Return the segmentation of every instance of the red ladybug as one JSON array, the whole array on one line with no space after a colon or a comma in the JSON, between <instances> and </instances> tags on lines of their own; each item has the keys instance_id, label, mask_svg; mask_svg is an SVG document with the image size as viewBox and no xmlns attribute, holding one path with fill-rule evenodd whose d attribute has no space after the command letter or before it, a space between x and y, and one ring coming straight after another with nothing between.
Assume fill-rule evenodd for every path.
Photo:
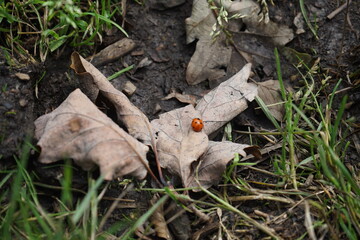
<instances>
[{"instance_id":1,"label":"red ladybug","mask_svg":"<svg viewBox=\"0 0 360 240\"><path fill-rule=\"evenodd\" d=\"M203 129L204 125L203 121L199 118L194 118L192 121L191 125L193 129L195 132L199 132Z\"/></svg>"}]
</instances>

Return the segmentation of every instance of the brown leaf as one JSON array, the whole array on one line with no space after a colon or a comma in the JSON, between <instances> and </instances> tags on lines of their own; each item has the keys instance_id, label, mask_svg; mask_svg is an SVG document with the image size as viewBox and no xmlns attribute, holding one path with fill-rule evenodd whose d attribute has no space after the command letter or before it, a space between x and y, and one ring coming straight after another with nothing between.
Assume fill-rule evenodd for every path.
<instances>
[{"instance_id":1,"label":"brown leaf","mask_svg":"<svg viewBox=\"0 0 360 240\"><path fill-rule=\"evenodd\" d=\"M172 239L164 216L164 203L157 208L151 216L150 219L151 223L154 225L157 237L162 238L167 240ZM154 206L159 199L160 198L158 194L155 194L151 200L150 199L150 204Z\"/></svg>"},{"instance_id":2,"label":"brown leaf","mask_svg":"<svg viewBox=\"0 0 360 240\"><path fill-rule=\"evenodd\" d=\"M196 39L211 39L210 33L212 30L213 25L217 22L216 21L215 17L211 11L208 4L207 0L194 0L192 10L191 17L190 17L185 20L186 26L187 42L188 44L192 42Z\"/></svg>"},{"instance_id":3,"label":"brown leaf","mask_svg":"<svg viewBox=\"0 0 360 240\"><path fill-rule=\"evenodd\" d=\"M264 36L270 37L275 44L283 46L289 42L294 38L293 30L287 26L278 24L263 16L263 14L258 14L261 10L259 5L255 1L249 0L238 2L228 1L224 3L225 7L229 13L234 14L239 14L243 16L242 20L245 24L249 32L260 34Z\"/></svg>"},{"instance_id":4,"label":"brown leaf","mask_svg":"<svg viewBox=\"0 0 360 240\"><path fill-rule=\"evenodd\" d=\"M118 59L128 53L135 48L136 45L134 41L128 38L124 38L108 46L102 50L94 56L91 62L94 66L98 66L103 65L107 63L112 62Z\"/></svg>"},{"instance_id":5,"label":"brown leaf","mask_svg":"<svg viewBox=\"0 0 360 240\"><path fill-rule=\"evenodd\" d=\"M186 72L186 80L188 84L193 85L197 84L203 81L208 79L213 80L220 78L226 75L225 69L229 62L231 57L232 49L224 44L220 37L215 41L207 38L199 40L196 45L196 49L188 65Z\"/></svg>"},{"instance_id":6,"label":"brown leaf","mask_svg":"<svg viewBox=\"0 0 360 240\"><path fill-rule=\"evenodd\" d=\"M85 92L94 103L99 94L101 94L113 104L116 109L118 120L123 122L126 127L129 134L140 140L150 146L152 132L150 124L147 117L134 105L129 100L124 94L115 88L113 86L100 71L82 57L75 51L71 56L72 63L70 67L78 74L85 88Z\"/></svg>"},{"instance_id":7,"label":"brown leaf","mask_svg":"<svg viewBox=\"0 0 360 240\"><path fill-rule=\"evenodd\" d=\"M204 154L200 159L200 166L194 168L192 176L188 180L188 187L197 187L198 185L195 179L197 178L202 187L207 188L215 184L220 180L222 175L226 168L227 163L233 159L236 153L238 153L245 158L246 154L243 148L249 147L249 145L243 144L239 144L231 142L226 141L220 142L209 141L209 145L207 150Z\"/></svg>"},{"instance_id":8,"label":"brown leaf","mask_svg":"<svg viewBox=\"0 0 360 240\"><path fill-rule=\"evenodd\" d=\"M260 160L262 157L261 150L260 152L260 147L256 145L252 145L254 146L250 146L243 149L246 153L246 154L250 155L251 154L258 160Z\"/></svg>"},{"instance_id":9,"label":"brown leaf","mask_svg":"<svg viewBox=\"0 0 360 240\"><path fill-rule=\"evenodd\" d=\"M278 81L276 80L266 80L268 81L256 83L258 84L258 95L264 102L267 105L270 112L274 117L277 121L282 121L284 114L285 110L284 108L284 104L280 103L283 101L281 95L279 91L280 89L280 85Z\"/></svg>"},{"instance_id":10,"label":"brown leaf","mask_svg":"<svg viewBox=\"0 0 360 240\"><path fill-rule=\"evenodd\" d=\"M205 123L204 132L209 135L221 127L232 119L247 108L247 101L253 101L257 93L257 86L252 83L247 83L247 79L249 78L251 70L251 64L246 64L243 69L226 81L222 83L216 88L207 94L201 99L195 109L202 115L202 119Z\"/></svg>"},{"instance_id":11,"label":"brown leaf","mask_svg":"<svg viewBox=\"0 0 360 240\"><path fill-rule=\"evenodd\" d=\"M147 165L146 154L148 150L147 146L139 142L119 127L114 122L98 109L78 88L71 93L63 103L51 113L39 117L35 122L35 137L39 139L38 144L41 148L41 153L38 160L43 163L51 163L66 158L72 158L76 164L80 166L85 170L91 169L95 164L99 166L101 174L108 180L126 175L132 175L140 179L144 178L147 174L147 170L144 164Z\"/></svg>"},{"instance_id":12,"label":"brown leaf","mask_svg":"<svg viewBox=\"0 0 360 240\"><path fill-rule=\"evenodd\" d=\"M151 123L156 134L158 155L161 167L168 169L173 174L179 176L182 180L185 187L187 186L189 178L191 174L191 164L196 161L205 151L208 145L208 138L204 131L197 132L193 131L191 125L193 118L202 118L198 111L196 111L192 105L188 105L188 106L171 111L160 115L158 119L153 120Z\"/></svg>"},{"instance_id":13,"label":"brown leaf","mask_svg":"<svg viewBox=\"0 0 360 240\"><path fill-rule=\"evenodd\" d=\"M162 100L168 100L172 98L176 98L179 101L183 103L193 104L192 105L194 106L196 104L197 98L195 96L187 94L182 94L178 92L174 89L171 89L171 91L168 95L161 99Z\"/></svg>"}]
</instances>

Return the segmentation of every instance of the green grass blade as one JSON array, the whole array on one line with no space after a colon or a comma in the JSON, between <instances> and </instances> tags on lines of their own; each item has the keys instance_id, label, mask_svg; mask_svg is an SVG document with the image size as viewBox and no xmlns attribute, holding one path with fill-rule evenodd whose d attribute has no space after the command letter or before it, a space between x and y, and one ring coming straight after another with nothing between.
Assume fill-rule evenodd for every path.
<instances>
[{"instance_id":1,"label":"green grass blade","mask_svg":"<svg viewBox=\"0 0 360 240\"><path fill-rule=\"evenodd\" d=\"M126 37L129 37L125 30L123 28L113 21L99 14L94 13L90 12L86 12L82 14L85 15L90 15L98 18L102 20L107 23L109 23L113 25L119 29Z\"/></svg>"},{"instance_id":2,"label":"green grass blade","mask_svg":"<svg viewBox=\"0 0 360 240\"><path fill-rule=\"evenodd\" d=\"M107 78L108 80L109 81L110 81L116 78L122 74L134 68L134 65L130 65L132 66L129 66L115 73Z\"/></svg>"},{"instance_id":3,"label":"green grass blade","mask_svg":"<svg viewBox=\"0 0 360 240\"><path fill-rule=\"evenodd\" d=\"M347 96L345 96L342 100L342 101L339 108L338 113L333 126L331 129L330 136L330 146L333 147L335 146L337 138L338 133L338 129L344 112L346 103L347 101Z\"/></svg>"},{"instance_id":4,"label":"green grass blade","mask_svg":"<svg viewBox=\"0 0 360 240\"><path fill-rule=\"evenodd\" d=\"M255 99L258 104L264 113L267 117L277 129L280 133L281 132L281 128L277 121L270 112L268 108L261 98L260 99L257 95L255 98Z\"/></svg>"},{"instance_id":5,"label":"green grass blade","mask_svg":"<svg viewBox=\"0 0 360 240\"><path fill-rule=\"evenodd\" d=\"M1 234L1 239L11 239L10 227L12 224L14 220L14 214L16 210L18 207L18 202L20 198L20 191L22 187L21 187L24 177L22 173L22 171L18 170L12 184L11 189L10 205L8 209L7 210L6 215L4 221L1 223L0 228ZM30 152L30 148L28 144L24 143L22 149L20 157L20 161L17 161L18 165L18 169L22 167L26 167L27 165L28 159ZM26 138L25 142L29 141Z\"/></svg>"},{"instance_id":6,"label":"green grass blade","mask_svg":"<svg viewBox=\"0 0 360 240\"><path fill-rule=\"evenodd\" d=\"M304 0L299 0L299 3L302 14L307 25L317 40L319 40L319 36L318 38L317 33L315 29L312 25L308 17L306 9L305 10Z\"/></svg>"},{"instance_id":7,"label":"green grass blade","mask_svg":"<svg viewBox=\"0 0 360 240\"><path fill-rule=\"evenodd\" d=\"M91 188L81 203L76 210L74 216L73 214L72 220L74 223L74 224L78 223L78 222L83 215L85 211L89 208L92 197L96 194L97 190L100 186L104 180L102 176L100 176L95 183Z\"/></svg>"}]
</instances>

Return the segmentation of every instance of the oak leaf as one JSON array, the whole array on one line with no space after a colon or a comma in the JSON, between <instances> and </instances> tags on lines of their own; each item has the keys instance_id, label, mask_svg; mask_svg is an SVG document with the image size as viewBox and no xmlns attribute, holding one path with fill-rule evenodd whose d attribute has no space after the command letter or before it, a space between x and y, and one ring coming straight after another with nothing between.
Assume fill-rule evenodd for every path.
<instances>
[{"instance_id":1,"label":"oak leaf","mask_svg":"<svg viewBox=\"0 0 360 240\"><path fill-rule=\"evenodd\" d=\"M196 111L192 105L188 105L188 106L170 111L159 116L159 119L156 119L151 122L155 133L157 145L158 156L161 167L166 168L169 172L178 176L182 179L182 182L185 188L189 183L188 179L191 177L192 171L191 165L198 160L201 155L206 151L208 144L208 136L203 132L205 131L195 132L191 127L192 118L202 118L198 111Z\"/></svg>"},{"instance_id":2,"label":"oak leaf","mask_svg":"<svg viewBox=\"0 0 360 240\"><path fill-rule=\"evenodd\" d=\"M216 41L207 38L199 40L196 45L196 50L191 58L186 71L186 80L189 85L195 85L205 80L215 80L227 75L225 70L230 61L232 49L224 44L220 37Z\"/></svg>"},{"instance_id":3,"label":"oak leaf","mask_svg":"<svg viewBox=\"0 0 360 240\"><path fill-rule=\"evenodd\" d=\"M206 38L207 39L211 39L210 33L212 30L213 25L217 22L216 21L215 17L212 12L207 1L205 0L194 0L192 10L191 16L189 18L185 19L186 27L187 42L188 44L192 42L196 39Z\"/></svg>"},{"instance_id":4,"label":"oak leaf","mask_svg":"<svg viewBox=\"0 0 360 240\"><path fill-rule=\"evenodd\" d=\"M151 136L152 132L150 124L147 117L134 105L130 101L123 93L115 88L100 71L76 52L71 55L71 60L72 62L70 67L79 75L80 79L83 83L82 86L85 93L94 103L100 94L112 103L113 107L116 109L118 120L124 124L129 134L150 146L152 137Z\"/></svg>"},{"instance_id":5,"label":"oak leaf","mask_svg":"<svg viewBox=\"0 0 360 240\"><path fill-rule=\"evenodd\" d=\"M228 80L224 82L207 94L201 99L195 109L200 112L202 119L205 123L204 132L208 135L214 132L232 119L248 107L247 101L253 101L257 93L257 86L252 83L246 83L251 73L251 64L246 64L241 70Z\"/></svg>"},{"instance_id":6,"label":"oak leaf","mask_svg":"<svg viewBox=\"0 0 360 240\"><path fill-rule=\"evenodd\" d=\"M120 177L126 175L131 175L141 179L145 177L147 173L146 165L148 165L146 158L148 147L138 141L127 133L117 125L94 105L78 88L71 93L65 101L60 106L50 113L39 117L35 122L35 137L39 140L38 145L41 149L41 153L38 160L43 163L51 163L66 158L72 158L74 162L85 170L89 170L96 165L100 166L100 171L106 180L110 180L116 177Z\"/></svg>"},{"instance_id":7,"label":"oak leaf","mask_svg":"<svg viewBox=\"0 0 360 240\"><path fill-rule=\"evenodd\" d=\"M220 180L222 175L226 168L226 165L235 157L235 153L239 153L241 156L246 157L245 148L250 146L246 144L239 144L227 141L219 142L210 141L206 152L201 156L199 164L193 169L194 174L188 179L188 187L197 187L199 183L202 187L207 188L215 184Z\"/></svg>"},{"instance_id":8,"label":"oak leaf","mask_svg":"<svg viewBox=\"0 0 360 240\"><path fill-rule=\"evenodd\" d=\"M187 43L191 43L196 39L198 39L195 52L192 57L188 65L186 73L186 80L190 85L194 85L206 80L215 80L219 79L227 74L226 70L231 61L232 49L225 41L226 36L221 32L220 28L226 28L231 31L240 32L241 28L238 23L240 20L246 27L247 31L255 35L260 35L265 37L276 45L284 46L294 38L293 30L287 26L275 23L268 18L267 14L259 14L261 11L259 4L252 0L235 1L227 0L215 0L217 6L224 7L229 15L226 20L218 16L216 20L207 0L195 0L193 4L192 12L190 17L186 19L186 23ZM230 18L234 15L238 15L241 19L234 18ZM212 38L212 35L219 36L215 39ZM234 44L236 46L236 42L233 38ZM232 28L233 24L237 27ZM243 56L248 54L241 53Z\"/></svg>"}]
</instances>

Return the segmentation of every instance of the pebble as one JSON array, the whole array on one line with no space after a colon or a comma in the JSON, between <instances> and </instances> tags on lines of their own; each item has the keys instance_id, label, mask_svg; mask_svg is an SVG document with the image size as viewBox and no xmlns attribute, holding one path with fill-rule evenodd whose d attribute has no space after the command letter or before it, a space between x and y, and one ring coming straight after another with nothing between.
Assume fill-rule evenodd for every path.
<instances>
[{"instance_id":1,"label":"pebble","mask_svg":"<svg viewBox=\"0 0 360 240\"><path fill-rule=\"evenodd\" d=\"M30 80L30 76L28 74L22 73L15 73L15 76L20 80L25 81L29 81Z\"/></svg>"},{"instance_id":2,"label":"pebble","mask_svg":"<svg viewBox=\"0 0 360 240\"><path fill-rule=\"evenodd\" d=\"M7 109L9 110L13 108L13 104L9 102L4 102L2 105Z\"/></svg>"},{"instance_id":3,"label":"pebble","mask_svg":"<svg viewBox=\"0 0 360 240\"><path fill-rule=\"evenodd\" d=\"M28 103L29 102L25 99L21 99L19 100L19 104L21 107L25 107Z\"/></svg>"},{"instance_id":4,"label":"pebble","mask_svg":"<svg viewBox=\"0 0 360 240\"><path fill-rule=\"evenodd\" d=\"M124 84L124 86L122 91L128 96L132 96L136 90L137 89L136 87L132 82L128 81Z\"/></svg>"}]
</instances>

